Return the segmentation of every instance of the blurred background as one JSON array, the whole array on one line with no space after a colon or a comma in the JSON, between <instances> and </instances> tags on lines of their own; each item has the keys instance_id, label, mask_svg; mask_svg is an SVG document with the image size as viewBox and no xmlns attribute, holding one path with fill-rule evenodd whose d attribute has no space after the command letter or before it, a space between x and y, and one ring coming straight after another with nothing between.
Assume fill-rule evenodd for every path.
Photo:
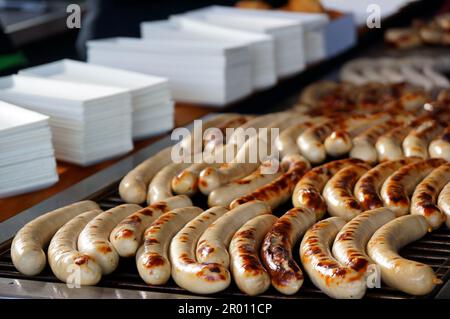
<instances>
[{"instance_id":1,"label":"blurred background","mask_svg":"<svg viewBox=\"0 0 450 319\"><path fill-rule=\"evenodd\" d=\"M0 0L0 57L0 74L2 75L14 73L25 65L35 65L57 60L63 58L85 59L85 44L87 40L119 36L139 37L139 22L165 19L171 15L215 4L233 6L239 1L231 0L218 0L214 1L206 0L187 1L173 0L158 1L122 0ZM76 4L80 6L82 15L82 29L69 29L66 25L66 20L68 16L66 9L69 4ZM275 8L285 6L288 0L267 0L266 3Z\"/></svg>"}]
</instances>

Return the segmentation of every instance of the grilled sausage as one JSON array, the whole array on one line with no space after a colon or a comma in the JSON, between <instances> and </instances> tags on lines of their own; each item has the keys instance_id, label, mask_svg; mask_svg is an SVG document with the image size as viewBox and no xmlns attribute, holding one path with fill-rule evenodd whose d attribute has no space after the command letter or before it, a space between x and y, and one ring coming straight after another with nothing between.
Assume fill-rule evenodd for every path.
<instances>
[{"instance_id":1,"label":"grilled sausage","mask_svg":"<svg viewBox=\"0 0 450 319\"><path fill-rule=\"evenodd\" d=\"M307 209L301 208L293 208L286 213L277 220L270 231L266 235L263 242L261 252L263 263L270 275L272 286L280 292L287 295L295 294L301 287L303 283L303 274L300 268L294 259L292 253L293 248L307 230L315 223L316 219L315 213Z\"/></svg>"},{"instance_id":2,"label":"grilled sausage","mask_svg":"<svg viewBox=\"0 0 450 319\"><path fill-rule=\"evenodd\" d=\"M378 229L369 241L367 246L369 257L381 268L381 279L388 285L399 290L412 295L424 295L432 291L436 284L440 283L430 266L414 261L405 259L398 254L398 250L406 245L423 237L427 232L429 226L425 218L419 215L408 215L394 219Z\"/></svg>"},{"instance_id":3,"label":"grilled sausage","mask_svg":"<svg viewBox=\"0 0 450 319\"><path fill-rule=\"evenodd\" d=\"M260 260L259 256L260 246L265 234L269 231L273 224L278 219L274 215L265 214L254 218L245 223L235 234L230 242L229 251L231 262L231 272L236 283L240 290L249 295L254 296L262 293L270 287L270 277Z\"/></svg>"},{"instance_id":4,"label":"grilled sausage","mask_svg":"<svg viewBox=\"0 0 450 319\"><path fill-rule=\"evenodd\" d=\"M330 178L343 168L349 165L363 163L361 160L355 159L344 159L334 161L315 168L305 174L297 184L292 195L292 200L294 207L301 207L313 211L316 215L316 219L320 220L326 212L326 203L321 194L322 194L323 189Z\"/></svg>"},{"instance_id":5,"label":"grilled sausage","mask_svg":"<svg viewBox=\"0 0 450 319\"><path fill-rule=\"evenodd\" d=\"M236 113L236 117L231 117L229 120L219 124L219 125L212 127L211 128L219 130L225 137L228 129L234 129L240 127L250 120L254 119L256 117L250 116L245 116L237 114ZM204 144L208 144L209 141L211 141L214 135L213 131L211 132L205 131L203 136L204 140ZM224 140L223 142L224 144L228 141Z\"/></svg>"},{"instance_id":6,"label":"grilled sausage","mask_svg":"<svg viewBox=\"0 0 450 319\"><path fill-rule=\"evenodd\" d=\"M264 167L270 166L270 162L265 162L255 171L251 174L239 180L231 182L214 190L209 194L208 199L208 204L210 207L217 206L223 206L228 207L233 200L240 197L252 192L265 185L271 182L280 176L282 172L278 172L271 174L264 174Z\"/></svg>"},{"instance_id":7,"label":"grilled sausage","mask_svg":"<svg viewBox=\"0 0 450 319\"><path fill-rule=\"evenodd\" d=\"M384 181L391 175L400 168L411 163L418 161L418 159L410 158L406 158L400 160L384 162L371 169L359 179L355 186L354 193L356 198L364 209L367 210L383 207L383 202L379 194Z\"/></svg>"},{"instance_id":8,"label":"grilled sausage","mask_svg":"<svg viewBox=\"0 0 450 319\"><path fill-rule=\"evenodd\" d=\"M432 141L431 142L429 146L429 154L431 158L442 158L448 160L446 161L450 161L450 126L447 126L443 132L443 134L436 139Z\"/></svg>"},{"instance_id":9,"label":"grilled sausage","mask_svg":"<svg viewBox=\"0 0 450 319\"><path fill-rule=\"evenodd\" d=\"M271 123L273 123L278 117L283 116L287 113L284 112L279 112L275 113L271 113L264 115L258 116L252 119L251 119L234 131L232 135L229 138L228 143L233 144L235 144L239 142L239 140L238 135L243 133L247 130L252 128L256 130L269 127Z\"/></svg>"},{"instance_id":10,"label":"grilled sausage","mask_svg":"<svg viewBox=\"0 0 450 319\"><path fill-rule=\"evenodd\" d=\"M134 213L122 220L112 231L110 235L110 240L117 252L122 257L128 257L135 256L137 249L141 246L144 230L149 227L153 221L163 214L174 209L192 206L192 201L186 195L177 195L179 196L170 197L163 201L157 202Z\"/></svg>"},{"instance_id":11,"label":"grilled sausage","mask_svg":"<svg viewBox=\"0 0 450 319\"><path fill-rule=\"evenodd\" d=\"M445 215L446 217L446 224L449 229L450 227L450 183L447 183L447 184L442 190L439 195L438 200L438 206Z\"/></svg>"},{"instance_id":12,"label":"grilled sausage","mask_svg":"<svg viewBox=\"0 0 450 319\"><path fill-rule=\"evenodd\" d=\"M410 130L408 126L404 125L391 130L379 137L375 145L378 155L378 159L380 162L385 161L391 161L400 159L404 157L403 151L401 145L402 142Z\"/></svg>"},{"instance_id":13,"label":"grilled sausage","mask_svg":"<svg viewBox=\"0 0 450 319\"><path fill-rule=\"evenodd\" d=\"M302 92L299 99L300 103L315 107L318 105L322 98L328 95L332 92L339 88L339 84L335 82L331 81L320 81L307 86Z\"/></svg>"},{"instance_id":14,"label":"grilled sausage","mask_svg":"<svg viewBox=\"0 0 450 319\"><path fill-rule=\"evenodd\" d=\"M275 142L278 152L280 152L281 156L282 157L286 155L296 154L300 154L300 150L296 144L296 140L299 135L307 129L313 126L313 123L310 121L304 121L306 122L301 122L293 125L282 132L276 140Z\"/></svg>"},{"instance_id":15,"label":"grilled sausage","mask_svg":"<svg viewBox=\"0 0 450 319\"><path fill-rule=\"evenodd\" d=\"M11 245L11 257L15 268L23 274L31 276L39 274L44 268L46 264L46 257L44 249L50 241L52 237L62 225L81 213L95 209L99 209L98 205L91 201L81 201L47 213L36 218L28 223L21 229L17 232Z\"/></svg>"},{"instance_id":16,"label":"grilled sausage","mask_svg":"<svg viewBox=\"0 0 450 319\"><path fill-rule=\"evenodd\" d=\"M342 217L347 220L350 220L361 213L364 209L353 195L354 187L359 178L367 172L370 168L370 166L363 164L356 164L344 168L336 173L326 184L323 191L323 196L327 205L327 209L330 215Z\"/></svg>"},{"instance_id":17,"label":"grilled sausage","mask_svg":"<svg viewBox=\"0 0 450 319\"><path fill-rule=\"evenodd\" d=\"M117 268L119 261L119 256L112 244L108 240L111 232L118 223L127 216L143 208L135 204L122 204L100 214L90 221L81 232L78 238L78 248L80 252L85 253L93 257L101 267L103 275L109 274Z\"/></svg>"},{"instance_id":18,"label":"grilled sausage","mask_svg":"<svg viewBox=\"0 0 450 319\"><path fill-rule=\"evenodd\" d=\"M195 246L199 238L209 225L225 214L228 210L223 207L213 207L204 212L186 224L176 235L173 239L170 246L170 261L172 265L172 277L179 286L191 292L202 294L209 294L218 292L227 288L230 283L230 274L228 270L221 265L216 263L197 263L195 256Z\"/></svg>"},{"instance_id":19,"label":"grilled sausage","mask_svg":"<svg viewBox=\"0 0 450 319\"><path fill-rule=\"evenodd\" d=\"M164 284L169 280L171 272L171 267L168 255L169 246L172 239L185 224L202 213L202 209L195 207L186 207L172 210L162 215L156 220L152 224L144 233L144 242L136 254L136 264L140 276L147 284L154 285L160 285Z\"/></svg>"},{"instance_id":20,"label":"grilled sausage","mask_svg":"<svg viewBox=\"0 0 450 319\"><path fill-rule=\"evenodd\" d=\"M320 164L325 160L327 155L324 144L325 138L331 134L334 131L336 124L334 120L329 120L324 123L318 124L311 127L307 129L299 136L297 140L297 144L300 149L302 155L309 161L313 164Z\"/></svg>"},{"instance_id":21,"label":"grilled sausage","mask_svg":"<svg viewBox=\"0 0 450 319\"><path fill-rule=\"evenodd\" d=\"M119 186L119 192L121 197L125 202L138 204L143 203L146 199L148 191L148 186L152 179L159 171L172 162L172 145L162 150L153 156L143 162L127 174L122 180ZM202 146L202 142L194 143L195 138L203 139L203 131L209 128L218 126L234 118L241 117L241 115L228 113L216 116L212 119L202 123L202 131L192 133L179 142L180 147L184 149L189 156L193 156L197 151L201 151ZM198 143L200 150L198 150L196 146Z\"/></svg>"},{"instance_id":22,"label":"grilled sausage","mask_svg":"<svg viewBox=\"0 0 450 319\"><path fill-rule=\"evenodd\" d=\"M428 159L428 147L431 140L438 136L439 133L442 132L443 128L436 120L430 120L424 122L412 130L408 134L403 141L402 145L404 154L408 157L418 157L424 159Z\"/></svg>"},{"instance_id":23,"label":"grilled sausage","mask_svg":"<svg viewBox=\"0 0 450 319\"><path fill-rule=\"evenodd\" d=\"M288 200L292 195L295 186L309 168L309 163L302 161L293 161L290 166L289 170L270 183L262 187L251 193L236 199L230 204L230 208L234 208L245 203L255 200L263 201L269 205L273 209L274 209Z\"/></svg>"},{"instance_id":24,"label":"grilled sausage","mask_svg":"<svg viewBox=\"0 0 450 319\"><path fill-rule=\"evenodd\" d=\"M220 168L208 167L201 172L199 178L199 188L201 192L205 195L209 195L214 190L233 181L235 181L245 177L254 172L258 167L260 163L230 163L228 164L223 164Z\"/></svg>"},{"instance_id":25,"label":"grilled sausage","mask_svg":"<svg viewBox=\"0 0 450 319\"><path fill-rule=\"evenodd\" d=\"M353 146L351 150L349 155L353 158L357 158L368 162L372 164L376 163L378 160L378 154L375 145L376 142L379 137L390 130L399 125L396 121L388 121L387 122L378 124L371 127L367 129L363 132L353 138L352 142Z\"/></svg>"},{"instance_id":26,"label":"grilled sausage","mask_svg":"<svg viewBox=\"0 0 450 319\"><path fill-rule=\"evenodd\" d=\"M149 185L148 189L147 202L149 205L166 199L174 196L171 189L171 182L174 177L182 170L190 164L184 163L171 163L165 167L156 174L153 179Z\"/></svg>"},{"instance_id":27,"label":"grilled sausage","mask_svg":"<svg viewBox=\"0 0 450 319\"><path fill-rule=\"evenodd\" d=\"M271 130L273 128L277 128L281 130L289 125L294 118L289 119L290 114L286 113L280 113L277 118L281 118L270 123L265 135L265 131L261 131L257 134L249 138L239 150L238 153L231 163L226 164L218 169L208 168L202 171L200 175L199 186L200 189L203 194L208 195L215 189L232 181L245 177L257 169L260 164L260 161L265 159L260 157L261 154L266 154L270 155L275 148L274 144L277 137L276 132Z\"/></svg>"},{"instance_id":28,"label":"grilled sausage","mask_svg":"<svg viewBox=\"0 0 450 319\"><path fill-rule=\"evenodd\" d=\"M220 163L224 163L227 155L228 154L235 154L236 150L236 145L232 144L221 144L217 145L217 141L211 141L212 145L211 149L208 142L204 148L203 157L203 162L192 164L185 169L172 179L172 189L177 194L192 196L198 191L198 180L200 172L207 167L219 167ZM248 116L240 116L222 124L216 128L226 135L226 130L230 128L236 128L246 123L251 118ZM208 135L204 139L209 140ZM227 142L226 140L221 142Z\"/></svg>"},{"instance_id":29,"label":"grilled sausage","mask_svg":"<svg viewBox=\"0 0 450 319\"><path fill-rule=\"evenodd\" d=\"M196 252L197 260L201 263L217 263L222 265L228 269L230 261L228 251L228 247L234 233L247 221L257 216L271 213L270 207L263 202L255 201L253 202L247 203L231 210L224 215L207 228L198 241Z\"/></svg>"},{"instance_id":30,"label":"grilled sausage","mask_svg":"<svg viewBox=\"0 0 450 319\"><path fill-rule=\"evenodd\" d=\"M417 162L402 167L386 179L381 189L381 196L385 206L390 208L395 212L398 217L406 214L409 212L410 204L410 200L409 198L420 181L426 176L435 168L445 163L446 161L442 159L431 159Z\"/></svg>"},{"instance_id":31,"label":"grilled sausage","mask_svg":"<svg viewBox=\"0 0 450 319\"><path fill-rule=\"evenodd\" d=\"M366 283L363 274L340 264L332 255L330 250L331 245L337 234L346 223L344 219L340 217L332 217L321 221L312 226L306 233L300 245L300 256L302 264L313 284L329 296L333 298L345 299L352 298L362 298L366 290Z\"/></svg>"},{"instance_id":32,"label":"grilled sausage","mask_svg":"<svg viewBox=\"0 0 450 319\"><path fill-rule=\"evenodd\" d=\"M317 117L311 118L308 116L302 116L298 123L296 123L282 131L279 136L275 141L275 144L277 148L281 158L288 155L296 154L300 154L300 150L296 142L298 136L302 134L306 130L314 125L319 124L325 122L327 118L319 116Z\"/></svg>"},{"instance_id":33,"label":"grilled sausage","mask_svg":"<svg viewBox=\"0 0 450 319\"><path fill-rule=\"evenodd\" d=\"M177 194L186 195L190 196L195 194L198 190L198 179L201 171L209 167L217 168L221 165L218 163L214 163L202 162L200 163L196 163L192 164L175 176L172 180L171 184L173 191Z\"/></svg>"},{"instance_id":34,"label":"grilled sausage","mask_svg":"<svg viewBox=\"0 0 450 319\"><path fill-rule=\"evenodd\" d=\"M420 46L422 45L422 41L420 37L417 29L413 28L393 28L386 31L384 37L386 42L391 45L399 49L409 49Z\"/></svg>"},{"instance_id":35,"label":"grilled sausage","mask_svg":"<svg viewBox=\"0 0 450 319\"><path fill-rule=\"evenodd\" d=\"M89 254L80 253L77 249L77 240L80 233L87 223L102 212L101 210L91 210L75 217L59 229L53 237L49 245L48 252L48 258L50 267L57 278L62 281L68 283L71 281L71 275L75 273L76 284L83 285L95 285L100 281L102 274L101 268L95 260Z\"/></svg>"},{"instance_id":36,"label":"grilled sausage","mask_svg":"<svg viewBox=\"0 0 450 319\"><path fill-rule=\"evenodd\" d=\"M437 199L439 194L445 185L450 182L450 163L446 163L433 170L430 174L423 179L416 188L413 194L411 202L411 214L416 214L424 216L429 224L434 229L439 228L446 220L446 216L437 205Z\"/></svg>"},{"instance_id":37,"label":"grilled sausage","mask_svg":"<svg viewBox=\"0 0 450 319\"><path fill-rule=\"evenodd\" d=\"M400 159L404 157L402 145L403 139L409 134L408 133L427 119L424 117L419 117L411 122L403 125L399 127L394 128L386 133L379 137L375 145L378 155L378 159L380 162L388 160L396 160Z\"/></svg>"},{"instance_id":38,"label":"grilled sausage","mask_svg":"<svg viewBox=\"0 0 450 319\"><path fill-rule=\"evenodd\" d=\"M204 143L205 131L211 128L217 128L221 126L225 123L229 122L242 117L242 115L234 113L227 113L218 115L213 118L206 121L201 121L201 130L193 130L189 135L185 137L181 140L179 144L186 154L191 155L199 153L203 150ZM205 141L208 142L208 140Z\"/></svg>"},{"instance_id":39,"label":"grilled sausage","mask_svg":"<svg viewBox=\"0 0 450 319\"><path fill-rule=\"evenodd\" d=\"M353 115L341 122L336 131L334 131L325 139L324 144L327 154L334 157L338 157L348 153L351 151L353 144L351 139L360 133L370 125L375 125L386 122L391 115L387 113L378 113L370 116L358 115Z\"/></svg>"},{"instance_id":40,"label":"grilled sausage","mask_svg":"<svg viewBox=\"0 0 450 319\"><path fill-rule=\"evenodd\" d=\"M366 250L366 245L375 231L388 222L395 218L395 214L387 208L382 207L367 211L364 212L357 216L345 225L337 235L332 248L332 252L335 258L342 264L358 272L365 274L369 269L369 265L373 263L367 255Z\"/></svg>"},{"instance_id":41,"label":"grilled sausage","mask_svg":"<svg viewBox=\"0 0 450 319\"><path fill-rule=\"evenodd\" d=\"M171 155L172 147L167 147L140 164L126 175L121 181L119 187L119 193L121 197L125 202L139 204L145 202L147 194L148 185L155 175L157 173L164 167L172 162Z\"/></svg>"}]
</instances>

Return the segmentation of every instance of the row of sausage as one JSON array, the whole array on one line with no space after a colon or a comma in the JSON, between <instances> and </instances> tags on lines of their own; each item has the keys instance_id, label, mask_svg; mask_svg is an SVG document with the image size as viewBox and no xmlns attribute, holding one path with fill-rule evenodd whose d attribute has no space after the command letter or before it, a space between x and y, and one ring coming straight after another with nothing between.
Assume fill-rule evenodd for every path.
<instances>
[{"instance_id":1,"label":"row of sausage","mask_svg":"<svg viewBox=\"0 0 450 319\"><path fill-rule=\"evenodd\" d=\"M299 290L303 282L302 270L293 258L292 249L301 239L300 252L301 264L314 284L332 298L360 298L365 294L367 271L373 263L381 267L381 279L389 285L408 293L418 295L429 293L439 281L429 266L404 259L397 254L398 249L440 226L450 215L450 163L440 159L423 160L413 158L383 163L372 168L360 160L352 159L334 161L315 168L303 175L292 194L295 207L277 219L272 213L272 208L278 207L283 201L274 202L263 198L238 199L230 208L215 206L205 211L193 205L187 195L178 195L143 208L135 204L123 204L103 213L93 201L80 202L46 214L29 223L18 232L12 244L12 258L17 269L26 275L36 275L46 266L46 255L43 250L49 242L48 261L55 275L63 281L74 280L72 273L77 269L79 285L97 284L102 276L113 272L119 264L119 257L135 257L138 271L143 280L150 285L163 285L172 277L178 285L192 292L204 294L218 292L227 288L232 276L240 289L250 295L260 294L272 285L282 293L293 294ZM332 217L323 220L326 210Z\"/></svg>"}]
</instances>

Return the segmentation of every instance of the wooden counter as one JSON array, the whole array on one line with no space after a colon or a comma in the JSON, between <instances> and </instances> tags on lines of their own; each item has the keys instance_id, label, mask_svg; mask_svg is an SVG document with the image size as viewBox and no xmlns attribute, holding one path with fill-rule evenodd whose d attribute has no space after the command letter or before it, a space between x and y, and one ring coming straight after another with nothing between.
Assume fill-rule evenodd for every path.
<instances>
[{"instance_id":1,"label":"wooden counter","mask_svg":"<svg viewBox=\"0 0 450 319\"><path fill-rule=\"evenodd\" d=\"M40 202L71 186L93 174L115 163L126 156L147 146L162 137L162 136L145 139L134 143L134 149L130 152L118 158L110 160L94 165L87 167L81 167L76 165L63 162L58 162L57 166L59 177L59 181L54 185L48 188L33 192L2 199L0 199L0 222L5 220L26 209L31 207ZM196 119L216 110L214 109L198 107L182 104L177 104L175 108L175 126L184 126Z\"/></svg>"}]
</instances>

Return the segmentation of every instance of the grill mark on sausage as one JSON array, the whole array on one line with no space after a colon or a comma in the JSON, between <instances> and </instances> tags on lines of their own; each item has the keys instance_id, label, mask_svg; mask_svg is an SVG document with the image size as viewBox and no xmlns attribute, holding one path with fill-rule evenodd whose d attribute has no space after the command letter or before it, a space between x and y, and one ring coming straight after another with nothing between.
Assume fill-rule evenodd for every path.
<instances>
[{"instance_id":1,"label":"grill mark on sausage","mask_svg":"<svg viewBox=\"0 0 450 319\"><path fill-rule=\"evenodd\" d=\"M77 256L79 257L75 258L74 263L79 266L83 265L84 264L88 263L89 259L90 259L89 256L85 255L81 255L83 256Z\"/></svg>"},{"instance_id":2,"label":"grill mark on sausage","mask_svg":"<svg viewBox=\"0 0 450 319\"><path fill-rule=\"evenodd\" d=\"M152 268L164 265L165 263L165 262L164 258L160 255L155 253L150 253L152 254L148 254L145 258L144 265L146 268Z\"/></svg>"},{"instance_id":3,"label":"grill mark on sausage","mask_svg":"<svg viewBox=\"0 0 450 319\"><path fill-rule=\"evenodd\" d=\"M115 234L114 238L116 239L123 238L128 238L133 237L134 233L132 230L127 229L123 229L121 230Z\"/></svg>"},{"instance_id":4,"label":"grill mark on sausage","mask_svg":"<svg viewBox=\"0 0 450 319\"><path fill-rule=\"evenodd\" d=\"M293 164L291 168L285 173L270 183L245 196L239 198L234 201L239 205L255 200L258 200L266 202L271 198L276 197L284 192L292 194L294 188L296 184L301 178L307 170L307 165L303 162L298 162Z\"/></svg>"},{"instance_id":5,"label":"grill mark on sausage","mask_svg":"<svg viewBox=\"0 0 450 319\"><path fill-rule=\"evenodd\" d=\"M280 286L286 286L291 280L301 280L304 278L300 268L294 260L292 255L290 239L290 234L292 230L292 224L289 218L295 218L297 214L302 213L302 209L294 208L289 211L278 220L274 225L272 229L266 236L263 242L262 249L262 260L270 276L273 283Z\"/></svg>"}]
</instances>

